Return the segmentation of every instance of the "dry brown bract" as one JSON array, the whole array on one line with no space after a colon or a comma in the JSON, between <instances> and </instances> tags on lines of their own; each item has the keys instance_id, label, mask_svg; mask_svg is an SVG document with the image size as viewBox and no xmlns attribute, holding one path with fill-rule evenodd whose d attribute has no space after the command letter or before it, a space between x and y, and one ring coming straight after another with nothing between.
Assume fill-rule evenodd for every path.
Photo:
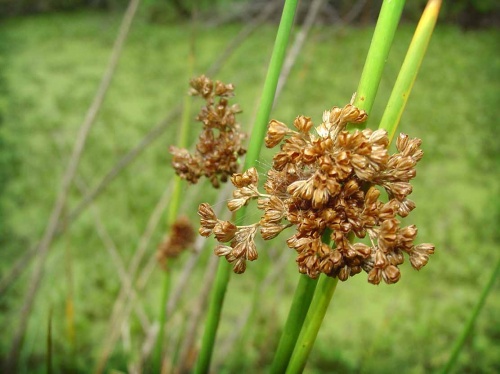
<instances>
[{"instance_id":1,"label":"dry brown bract","mask_svg":"<svg viewBox=\"0 0 500 374\"><path fill-rule=\"evenodd\" d=\"M204 125L198 140L195 153L191 155L187 150L171 146L170 151L173 155L172 164L177 174L191 183L196 183L201 176L209 178L213 186L217 188L221 182L226 182L229 176L238 171L237 158L246 152L241 143L245 136L240 131L240 127L234 116L241 111L237 104L229 106L228 99L233 96L234 88L232 84L225 84L219 81L213 82L203 75L190 81L191 88L190 94L194 96L201 96L206 102L206 106L202 107L196 119ZM219 97L218 103L214 101Z\"/></svg>"},{"instance_id":2,"label":"dry brown bract","mask_svg":"<svg viewBox=\"0 0 500 374\"><path fill-rule=\"evenodd\" d=\"M234 174L231 179L236 189L228 205L231 211L237 210L253 199L258 199L258 208L264 212L259 222L248 226L236 226L230 222L219 220L208 204L201 204L198 212L201 217L200 234L204 236L214 235L221 244L216 248L215 253L226 258L234 267L235 273L245 272L245 261L258 258L253 238L258 230L265 241L274 238L287 227L295 226L297 232L287 240L288 246L298 251L297 261L300 272L316 279L321 272L344 281L363 270L368 273L368 282L378 285L382 279L389 284L397 282L400 277L399 265L404 261L403 253L407 253L412 266L418 270L426 264L435 247L430 244L413 245L418 229L413 225L402 228L396 216L406 217L415 207L414 202L406 198L412 191L410 180L415 177L415 165L422 158L421 141L401 134L396 145L399 153L389 156L387 149L389 141L385 130L366 130L350 132L345 130L347 123L363 123L367 117L366 113L349 104L342 108L335 107L323 113L323 122L311 133L313 124L310 118L300 115L294 122L295 131L275 119L270 122L265 142L267 147L274 147L281 143L281 150L273 157L273 167L268 171L263 193L258 192L258 173L254 167L241 174ZM388 195L388 203L379 201L380 191L374 185L382 186ZM363 238L368 234L370 245L351 242L353 237ZM333 243L333 247L321 241L326 233Z\"/></svg>"},{"instance_id":3,"label":"dry brown bract","mask_svg":"<svg viewBox=\"0 0 500 374\"><path fill-rule=\"evenodd\" d=\"M164 268L166 267L167 259L176 257L183 251L193 245L195 238L195 231L190 221L187 217L181 216L172 225L170 234L159 246L157 252L157 258Z\"/></svg>"}]
</instances>

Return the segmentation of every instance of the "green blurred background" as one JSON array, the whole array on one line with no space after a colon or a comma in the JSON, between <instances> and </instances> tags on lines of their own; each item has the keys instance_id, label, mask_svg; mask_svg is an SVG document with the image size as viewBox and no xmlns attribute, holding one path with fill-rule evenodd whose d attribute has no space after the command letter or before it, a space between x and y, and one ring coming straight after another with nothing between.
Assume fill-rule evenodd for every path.
<instances>
[{"instance_id":1,"label":"green blurred background","mask_svg":"<svg viewBox=\"0 0 500 374\"><path fill-rule=\"evenodd\" d=\"M499 148L495 110L500 107L500 36L496 1L446 1L398 131L423 139L424 157L418 166L412 197L418 207L404 222L419 226L418 242L434 242L437 252L419 273L405 263L399 284L371 286L363 273L339 285L306 368L306 373L424 373L438 371L446 361L500 255ZM120 0L0 0L0 277L5 280L19 263L21 271L7 283L0 297L0 359L7 360L34 265L25 254L41 239L79 128L105 69L127 1ZM174 178L167 147L175 142L180 119L178 114L154 140L52 244L18 361L18 372L47 372L47 346L51 346L50 366L54 372L92 372L110 332L110 317L121 285L116 258L109 254L114 245L123 263L129 264L156 208L163 215L154 229L139 268L147 281L134 303L142 308L142 319L135 306L121 325L105 370L127 372L138 366L148 329L157 317L163 269L155 264L155 249L167 232L166 216L156 205ZM194 2L147 0L140 5L108 93L91 132L64 213L70 215L86 191L96 186L110 169L185 98L191 76L202 74L221 56L232 39L259 15L263 2L217 1ZM323 110L346 104L357 86L381 2L325 1L271 115L289 124L299 114L309 115L319 125ZM213 363L214 372L265 372L271 362L298 278L293 251L286 247L284 235L259 247L260 260L250 264L246 273L231 279ZM236 99L243 110L239 120L245 130L252 126L281 11L279 6L266 22L239 44L214 78L235 84ZM497 281L457 362L456 372L500 373L500 299ZM205 269L213 255L210 241L198 261L167 325L169 357L175 358L206 278ZM425 1L410 1L396 36L370 120L373 126L380 119ZM181 209L197 225L196 207L202 202L225 205L216 192L205 183L186 187ZM188 251L172 266L173 288L193 253ZM302 0L297 21L299 29L311 2ZM260 172L264 173L273 155L267 150L262 153ZM357 3L359 11L348 23L342 21ZM192 99L192 118L203 104L199 99ZM199 125L192 120L192 144ZM190 54L194 55L194 73L189 68ZM51 321L51 343L46 339Z\"/></svg>"}]
</instances>

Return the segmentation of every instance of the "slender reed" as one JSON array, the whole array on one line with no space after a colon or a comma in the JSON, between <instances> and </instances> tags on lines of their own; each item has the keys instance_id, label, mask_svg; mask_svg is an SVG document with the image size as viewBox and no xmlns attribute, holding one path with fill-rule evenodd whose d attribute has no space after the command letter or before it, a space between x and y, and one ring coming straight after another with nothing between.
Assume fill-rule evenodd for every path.
<instances>
[{"instance_id":1,"label":"slender reed","mask_svg":"<svg viewBox=\"0 0 500 374\"><path fill-rule=\"evenodd\" d=\"M500 272L500 256L497 261L496 265L488 281L485 285L479 297L479 299L476 305L472 311L468 321L467 321L461 334L457 338L455 342L449 359L445 366L441 372L443 374L449 373L455 364L462 349L466 341L469 336L476 321L483 307L487 297L491 291Z\"/></svg>"},{"instance_id":2,"label":"slender reed","mask_svg":"<svg viewBox=\"0 0 500 374\"><path fill-rule=\"evenodd\" d=\"M53 373L53 347L52 326L52 320L53 312L52 305L49 309L48 321L47 326L47 353L46 351L47 357L47 365L46 363L47 374L49 374Z\"/></svg>"},{"instance_id":3,"label":"slender reed","mask_svg":"<svg viewBox=\"0 0 500 374\"><path fill-rule=\"evenodd\" d=\"M166 308L171 285L171 272L168 265L172 260L167 258L165 264L165 269L163 277L163 281L160 299L159 314L159 332L155 349L155 362L159 370L162 366L162 361L163 343L165 332L166 312ZM177 217L179 210L183 189L183 183L185 183L179 176L175 176L167 220L167 225L170 227ZM189 132L189 125L191 114L191 96L184 94L184 99L181 126L177 141L177 145L182 148L187 147ZM188 61L188 65L189 77L194 70L194 34L192 35Z\"/></svg>"},{"instance_id":4,"label":"slender reed","mask_svg":"<svg viewBox=\"0 0 500 374\"><path fill-rule=\"evenodd\" d=\"M294 298L285 327L284 335L281 339L278 347L277 354L273 362L271 372L276 373L283 372L287 366L289 358L293 355L292 360L288 366L290 372L300 372L304 367L329 303L337 285L338 279L322 276L317 287L311 285L312 280L300 280ZM354 105L368 112L371 111L382 75L383 68L387 59L405 1L393 2L384 0L361 77ZM314 307L308 312L311 301ZM329 234L323 238L329 241ZM307 313L308 317L303 314Z\"/></svg>"},{"instance_id":5,"label":"slender reed","mask_svg":"<svg viewBox=\"0 0 500 374\"><path fill-rule=\"evenodd\" d=\"M441 4L441 0L429 0L418 24L407 53L399 73L390 97L380 123L379 128L387 130L390 140L392 140L404 110L412 88L426 51L437 20Z\"/></svg>"},{"instance_id":6,"label":"slender reed","mask_svg":"<svg viewBox=\"0 0 500 374\"><path fill-rule=\"evenodd\" d=\"M284 329L277 348L275 356L273 360L270 373L274 374L283 373L286 369L297 340L303 325L318 283L317 279L313 279L306 275L300 274L299 280L292 302ZM323 241L329 241L331 231L327 229L323 237Z\"/></svg>"},{"instance_id":7,"label":"slender reed","mask_svg":"<svg viewBox=\"0 0 500 374\"><path fill-rule=\"evenodd\" d=\"M283 11L268 71L265 82L262 96L254 127L251 135L249 147L245 160L244 169L247 169L253 166L258 158L265 134L269 117L273 103L276 89L281 69L283 64L297 4L298 0L286 0ZM231 265L225 261L220 261L217 271L216 278L212 294L200 352L195 369L195 373L204 373L208 372L223 304L228 282L230 277ZM237 220L241 219L244 215L244 208L237 213Z\"/></svg>"},{"instance_id":8,"label":"slender reed","mask_svg":"<svg viewBox=\"0 0 500 374\"><path fill-rule=\"evenodd\" d=\"M400 1L389 1L385 0L382 5L380 13L367 56L358 87L354 104L358 108L364 110L369 114L373 106L381 79L383 71L397 28L405 2L404 0ZM370 121L370 116L364 123L352 127L357 128L365 128Z\"/></svg>"}]
</instances>

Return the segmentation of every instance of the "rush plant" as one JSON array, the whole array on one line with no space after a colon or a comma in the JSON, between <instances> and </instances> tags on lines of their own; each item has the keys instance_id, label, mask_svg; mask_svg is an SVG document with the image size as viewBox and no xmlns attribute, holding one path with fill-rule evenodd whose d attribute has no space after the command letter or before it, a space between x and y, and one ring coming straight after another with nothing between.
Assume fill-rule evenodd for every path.
<instances>
[{"instance_id":1,"label":"rush plant","mask_svg":"<svg viewBox=\"0 0 500 374\"><path fill-rule=\"evenodd\" d=\"M254 238L258 233L265 240L274 240L281 232L293 230L286 241L288 247L295 250L300 279L283 335L280 341L272 368L273 373L302 371L339 280L344 281L363 271L367 273L367 281L373 284L399 282L401 275L399 267L407 256L413 268L419 270L426 265L435 248L431 243L413 244L418 233L415 224L403 227L398 217L407 217L417 204L408 198L412 191L411 181L416 175L415 166L423 157L420 140L401 133L396 140L397 153L390 155L388 148L395 133L433 30L441 3L437 0L430 0L418 26L378 129L366 128L370 113L405 1L384 1L357 92L347 105L326 110L319 125L315 126L310 118L299 114L291 126L269 118L275 90L294 16L296 1L287 0L285 4L257 118L242 173L236 173L233 167L219 166L225 180L229 175L235 189L228 203L229 210L236 213L233 221L219 219L209 204L201 203L198 212L201 219L200 235L213 236L219 241L214 253L228 260L220 263L210 305L201 349L196 368L197 373L208 372L218 324L231 269L236 273L244 273L248 262L259 258ZM261 190L259 176L254 166L263 143L269 148L279 147ZM254 199L263 216L256 223L245 223L245 207ZM186 171L187 179L197 179L202 173L187 155L174 149L174 156L193 167ZM215 187L213 176L217 173L206 172ZM233 155L236 151L228 145L228 152ZM355 241L366 237L369 242ZM210 163L216 170L218 165Z\"/></svg>"}]
</instances>

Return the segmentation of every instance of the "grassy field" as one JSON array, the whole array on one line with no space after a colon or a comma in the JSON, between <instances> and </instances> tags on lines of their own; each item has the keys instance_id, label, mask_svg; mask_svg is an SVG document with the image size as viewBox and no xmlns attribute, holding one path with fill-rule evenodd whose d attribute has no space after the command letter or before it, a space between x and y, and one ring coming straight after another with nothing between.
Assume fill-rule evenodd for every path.
<instances>
[{"instance_id":1,"label":"grassy field","mask_svg":"<svg viewBox=\"0 0 500 374\"><path fill-rule=\"evenodd\" d=\"M499 31L463 31L451 26L437 26L399 130L422 139L425 156L420 162L412 196L418 207L406 221L419 226L418 242L434 242L437 251L425 268L418 273L405 264L399 284L371 286L362 274L339 286L306 368L306 373L420 373L437 371L446 363L452 347L500 256L498 226L500 215L498 147L494 109L500 106L500 55L498 51ZM13 19L0 25L0 44L3 123L0 128L2 194L0 198L1 277L42 236L79 127L103 73L120 20L118 16L89 13L77 13ZM47 326L51 315L54 372L90 372L97 361L109 331L110 314L121 286L117 262L110 255L97 227L105 228L125 264L129 264L158 201L173 178L168 148L176 139L179 118L132 164L128 167L52 246L24 341L20 368L21 372L46 372ZM243 26L237 25L194 30L188 25L149 24L140 17L134 24L111 87L89 139L78 172L78 185L72 189L66 214L76 206L85 190L96 185L105 173L152 128L183 100L190 75L187 66L190 43L194 34L195 74L202 74ZM259 248L260 257L244 274L231 279L214 359L214 372L265 371L269 364L298 278L293 252L284 245L285 236ZM316 28L311 32L272 115L288 124L301 113L320 123L322 110L346 104L356 89L373 28ZM235 51L215 78L236 84L236 100L244 110L239 120L246 129L252 124L275 33L274 25L261 27ZM457 372L500 372L500 300L497 282L458 361ZM26 270L0 298L0 357L7 356L33 266L26 264ZM211 249L207 246L169 323L169 352L173 355L202 285ZM144 337L141 321L133 312L123 326L106 368L125 371L139 356ZM415 26L403 25L398 31L370 121L373 126L380 118ZM151 322L156 319L162 274L158 266L135 302ZM217 194L204 186L186 186L182 210L196 223L196 208L201 201L213 202ZM146 253L151 258L166 231L166 216L154 231ZM274 281L268 280L284 250L290 255ZM172 269L174 282L191 255L186 252ZM261 160L263 167L270 162L270 152L264 151ZM203 103L194 100L195 111ZM198 125L193 122L193 140Z\"/></svg>"}]
</instances>

